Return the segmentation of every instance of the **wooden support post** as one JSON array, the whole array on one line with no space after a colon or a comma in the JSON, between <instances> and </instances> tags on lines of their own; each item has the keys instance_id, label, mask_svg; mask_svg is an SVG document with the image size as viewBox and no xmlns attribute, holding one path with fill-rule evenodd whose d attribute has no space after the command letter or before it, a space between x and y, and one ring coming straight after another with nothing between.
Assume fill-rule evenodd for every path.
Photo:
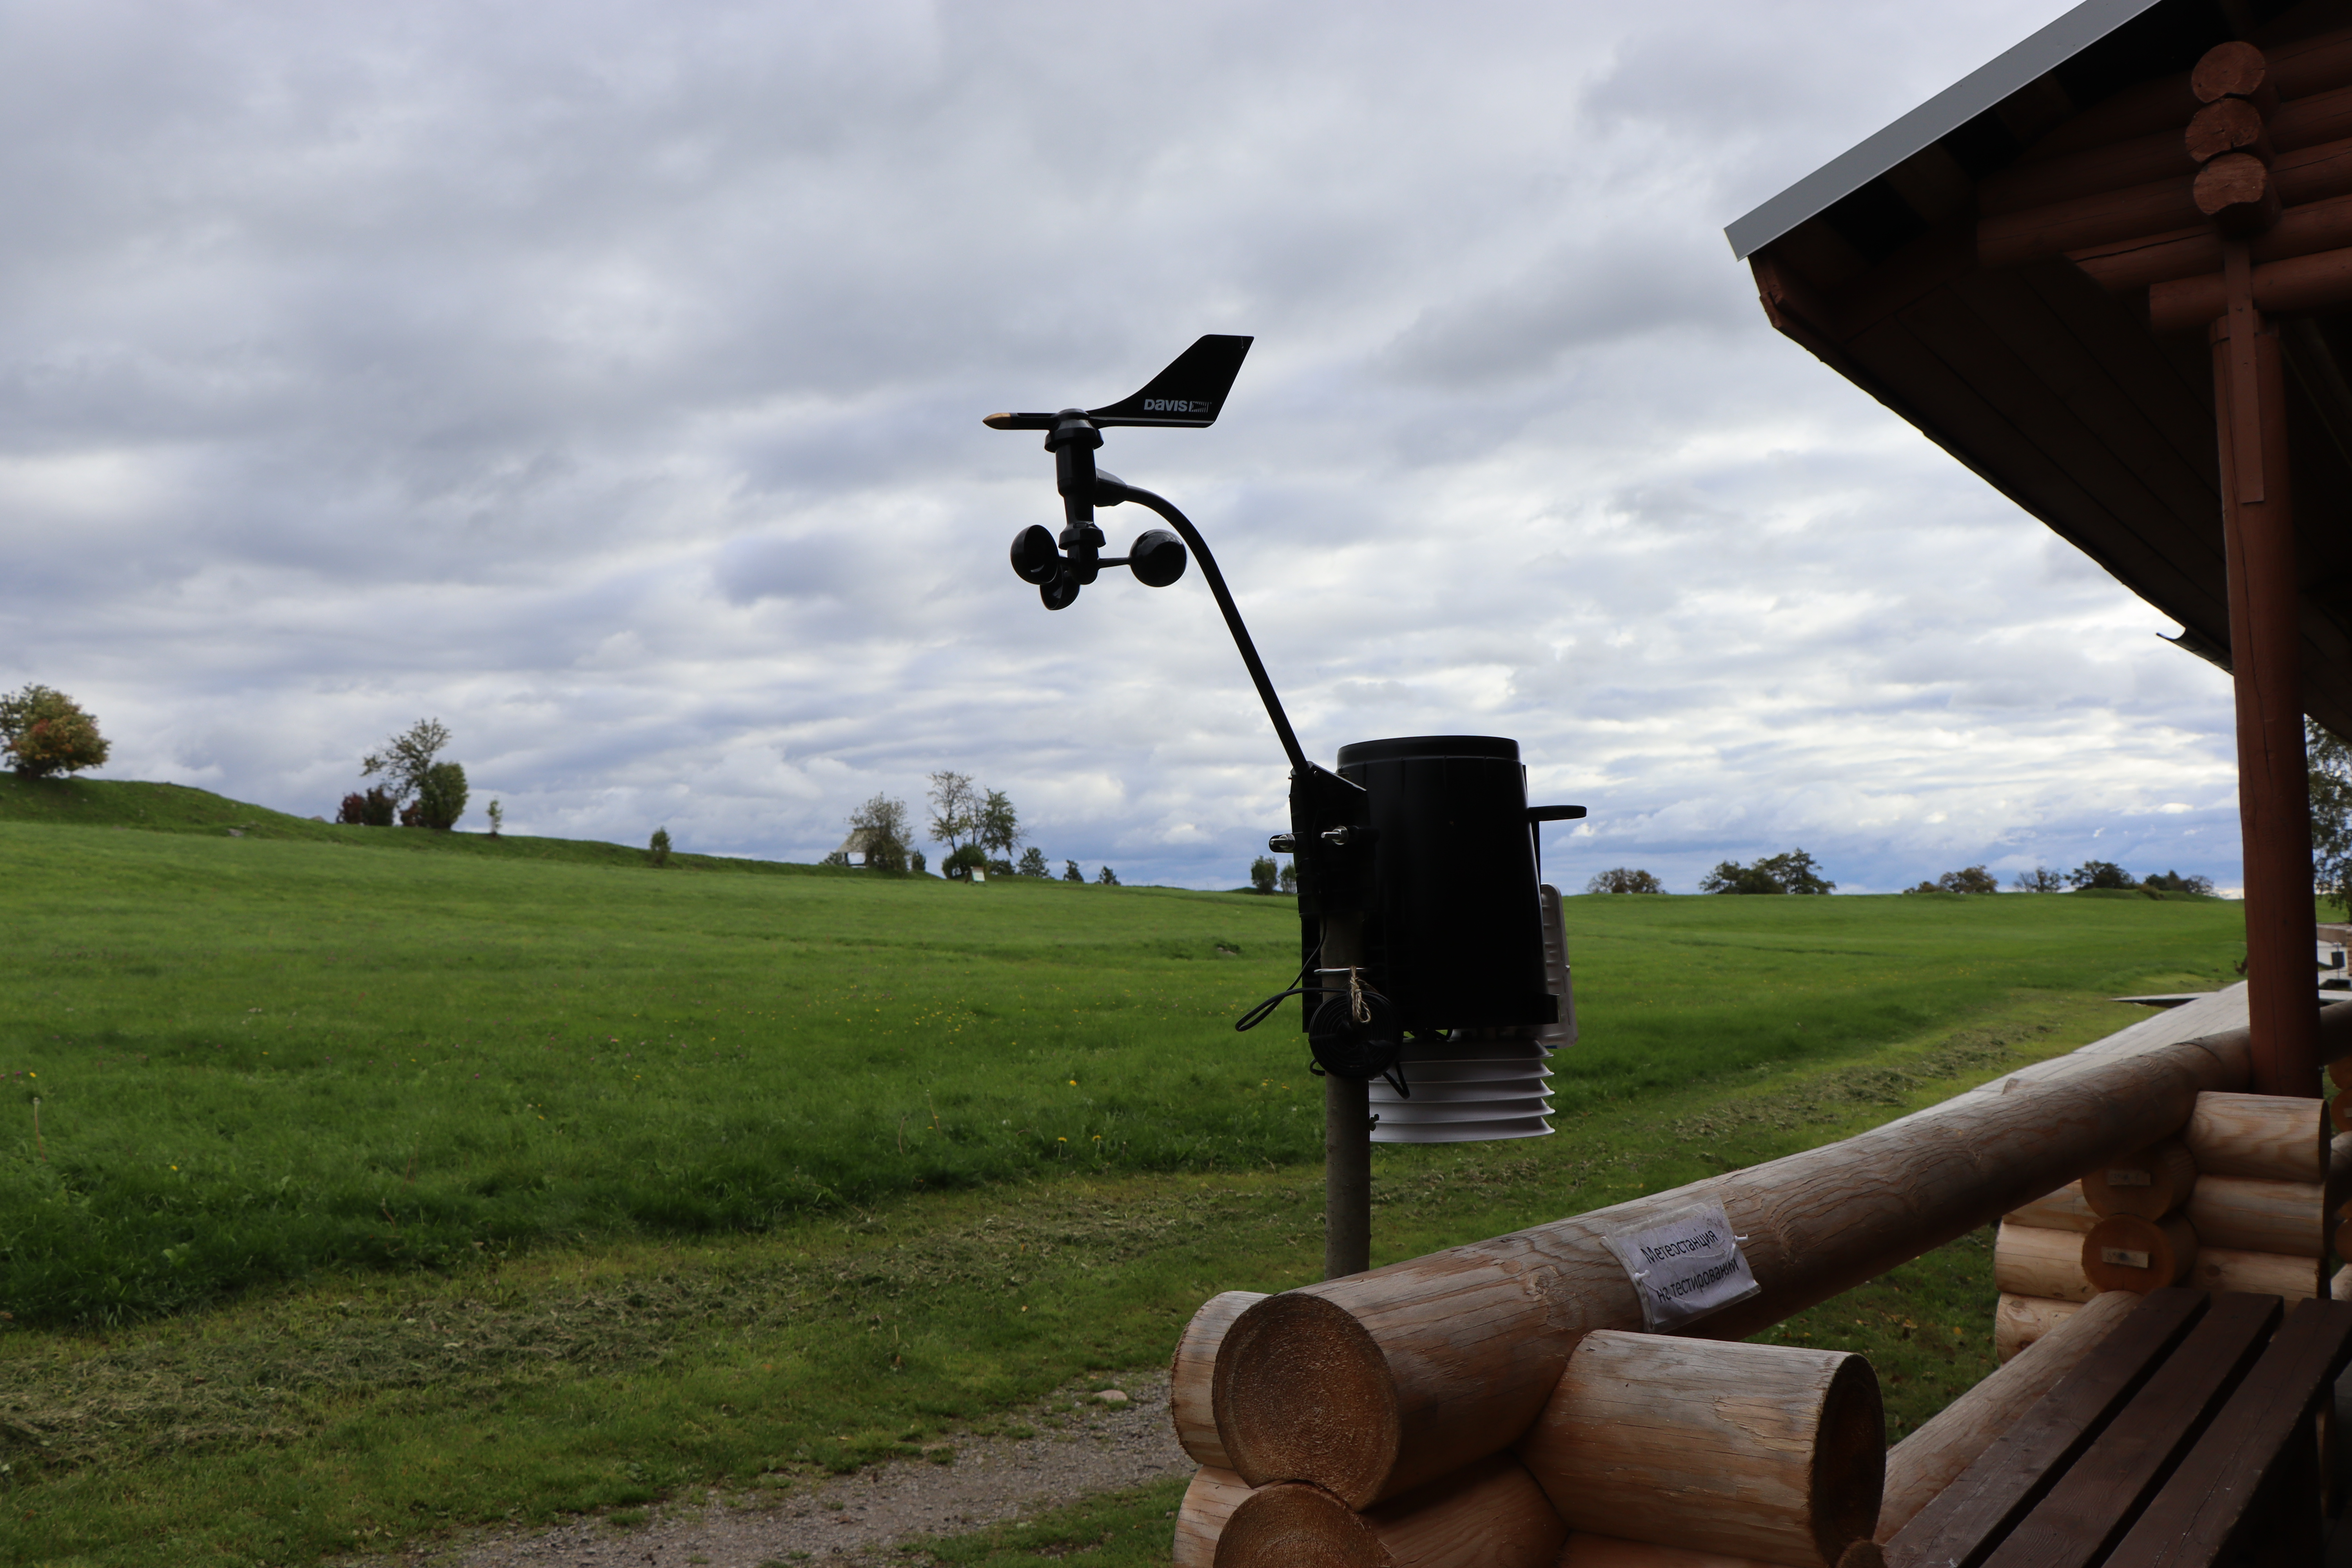
<instances>
[{"instance_id":1,"label":"wooden support post","mask_svg":"<svg viewBox=\"0 0 2352 1568\"><path fill-rule=\"evenodd\" d=\"M1328 1281L1369 1270L1370 1158L1369 1089L1366 1082L1328 1073L1325 1078L1325 1121L1326 1182L1324 1278Z\"/></svg>"},{"instance_id":2,"label":"wooden support post","mask_svg":"<svg viewBox=\"0 0 2352 1568\"><path fill-rule=\"evenodd\" d=\"M2250 261L2242 242L2223 247L2230 310L2213 328L2212 342L2237 733L2248 954L2248 999L2256 1092L2310 1097L2319 1092L2318 1012L2309 959L2314 922L2307 784L2299 670L2300 618L2283 359L2275 325L2263 323L2253 307Z\"/></svg>"}]
</instances>

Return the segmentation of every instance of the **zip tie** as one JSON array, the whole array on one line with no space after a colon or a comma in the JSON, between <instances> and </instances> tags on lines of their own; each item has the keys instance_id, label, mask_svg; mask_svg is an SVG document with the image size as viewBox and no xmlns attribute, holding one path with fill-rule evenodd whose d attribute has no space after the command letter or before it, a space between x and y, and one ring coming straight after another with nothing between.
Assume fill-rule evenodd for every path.
<instances>
[{"instance_id":1,"label":"zip tie","mask_svg":"<svg viewBox=\"0 0 2352 1568\"><path fill-rule=\"evenodd\" d=\"M1360 1024L1370 1023L1371 1016L1370 1009L1363 998L1360 969L1351 963L1349 973L1349 983L1350 1005L1350 1016L1353 1021Z\"/></svg>"}]
</instances>

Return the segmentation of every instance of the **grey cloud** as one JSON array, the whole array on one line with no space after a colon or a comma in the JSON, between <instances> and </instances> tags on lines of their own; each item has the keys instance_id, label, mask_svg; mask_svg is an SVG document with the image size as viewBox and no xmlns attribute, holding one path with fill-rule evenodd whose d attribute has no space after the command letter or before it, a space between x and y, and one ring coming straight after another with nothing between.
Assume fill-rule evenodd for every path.
<instances>
[{"instance_id":1,"label":"grey cloud","mask_svg":"<svg viewBox=\"0 0 2352 1568\"><path fill-rule=\"evenodd\" d=\"M1059 513L1037 437L982 430L986 411L1120 396L1202 330L1259 335L1226 417L1209 433L1115 431L1106 466L1172 496L1207 530L1311 750L1376 733L1483 728L1517 735L1546 793L1591 795L1593 825L1546 846L1562 879L1636 854L1684 886L1717 858L1804 842L1856 885L1906 885L1958 856L2073 857L2099 832L2229 879L2227 690L2150 633L2172 628L1762 322L1720 223L2044 19L2050 6L1896 16L1855 6L1492 7L1478 27L1421 7L1211 5L1171 10L622 4L571 13L424 4L365 15L276 4L180 13L100 2L0 19L0 197L18 217L0 266L0 526L13 565L0 682L47 679L89 700L118 741L119 773L176 776L304 813L331 809L369 743L430 711L515 826L640 841L660 821L690 847L807 857L831 849L854 803L953 764L1013 793L1045 851L1142 879L1230 887L1283 812L1281 758L1197 573L1160 594L1108 579L1054 616L1003 565L1013 530ZM1108 511L1115 543L1151 520Z\"/></svg>"}]
</instances>

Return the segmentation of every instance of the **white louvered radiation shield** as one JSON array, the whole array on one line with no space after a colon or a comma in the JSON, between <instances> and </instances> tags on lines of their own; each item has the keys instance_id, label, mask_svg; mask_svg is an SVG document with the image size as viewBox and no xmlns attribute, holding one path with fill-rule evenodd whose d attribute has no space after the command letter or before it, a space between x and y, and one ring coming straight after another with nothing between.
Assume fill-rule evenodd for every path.
<instances>
[{"instance_id":1,"label":"white louvered radiation shield","mask_svg":"<svg viewBox=\"0 0 2352 1568\"><path fill-rule=\"evenodd\" d=\"M1495 1141L1549 1135L1549 1058L1555 1049L1575 1043L1577 1030L1560 900L1558 890L1546 884L1540 890L1545 960L1549 987L1560 999L1560 1022L1511 1038L1506 1030L1479 1031L1476 1039L1459 1030L1444 1042L1407 1042L1398 1065L1410 1094L1402 1097L1386 1079L1375 1079L1369 1084L1370 1107L1378 1119L1370 1135L1373 1143L1435 1143Z\"/></svg>"}]
</instances>

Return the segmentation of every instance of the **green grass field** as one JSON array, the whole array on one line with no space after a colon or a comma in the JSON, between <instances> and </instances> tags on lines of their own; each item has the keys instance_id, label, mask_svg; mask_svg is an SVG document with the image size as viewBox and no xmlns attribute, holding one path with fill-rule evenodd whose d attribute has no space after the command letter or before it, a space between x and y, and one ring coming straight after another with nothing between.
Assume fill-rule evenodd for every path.
<instances>
[{"instance_id":1,"label":"green grass field","mask_svg":"<svg viewBox=\"0 0 2352 1568\"><path fill-rule=\"evenodd\" d=\"M1153 1364L1207 1293L1304 1283L1319 1263L1319 1095L1289 1015L1245 1037L1229 1020L1289 979L1297 927L1286 900L1003 880L982 887L694 861L656 872L633 850L286 822L170 786L115 785L80 797L0 792L0 929L9 940L0 1075L0 1557L89 1563L302 1562L479 1522L636 1506L712 1484L758 1496L805 1468L870 1461L1093 1370ZM2105 995L2226 982L2243 948L2236 904L2016 896L1981 899L1583 898L1567 903L1585 1042L1556 1061L1559 1136L1524 1143L1378 1152L1376 1261L1497 1233L1838 1137L2143 1016ZM1790 1321L1775 1336L1869 1351L1899 1434L1990 1367L1989 1248L1977 1236ZM1146 1497L1122 1531L1149 1546L1164 1509Z\"/></svg>"}]
</instances>

